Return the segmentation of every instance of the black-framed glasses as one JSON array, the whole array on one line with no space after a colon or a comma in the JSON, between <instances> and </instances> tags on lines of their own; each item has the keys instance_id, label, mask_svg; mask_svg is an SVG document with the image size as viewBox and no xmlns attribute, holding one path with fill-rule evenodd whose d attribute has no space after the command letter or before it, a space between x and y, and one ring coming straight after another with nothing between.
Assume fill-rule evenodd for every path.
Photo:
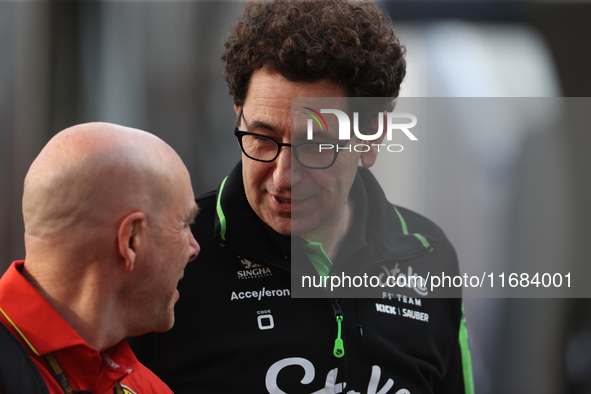
<instances>
[{"instance_id":1,"label":"black-framed glasses","mask_svg":"<svg viewBox=\"0 0 591 394\"><path fill-rule=\"evenodd\" d=\"M344 144L340 145L335 144L307 141L295 144L280 142L271 137L261 134L238 130L238 125L242 116L242 109L239 114L238 121L234 133L238 139L239 143L244 154L249 158L256 161L265 162L273 162L279 155L282 147L285 146L292 148L298 163L304 167L314 169L325 169L331 167L336 161L339 151L347 145L348 141Z\"/></svg>"}]
</instances>

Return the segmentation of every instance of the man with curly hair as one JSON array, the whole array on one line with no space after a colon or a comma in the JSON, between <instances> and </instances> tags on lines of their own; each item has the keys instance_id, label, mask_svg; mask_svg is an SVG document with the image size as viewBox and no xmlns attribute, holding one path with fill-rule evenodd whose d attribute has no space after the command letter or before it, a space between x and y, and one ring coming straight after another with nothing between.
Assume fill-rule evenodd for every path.
<instances>
[{"instance_id":1,"label":"man with curly hair","mask_svg":"<svg viewBox=\"0 0 591 394\"><path fill-rule=\"evenodd\" d=\"M410 262L435 263L444 260L457 266L455 251L437 226L416 213L389 204L376 180L365 167L373 166L379 150L328 152L329 160L311 158L292 123L292 98L386 97L380 111L392 110L391 100L397 96L405 73L404 49L392 31L391 20L370 1L324 0L279 0L249 2L225 43L224 74L234 100L237 123L235 132L243 152L242 159L216 190L196 198L203 216L193 231L202 248L197 262L188 268L180 289L183 295L176 307L177 324L171 332L143 338L135 344L136 353L177 393L399 393L468 393L473 391L470 362L461 299L427 299L380 292L380 299L346 298L293 298L290 280L296 257L305 258L304 270L315 272L322 277L352 265L407 272Z\"/></svg>"}]
</instances>

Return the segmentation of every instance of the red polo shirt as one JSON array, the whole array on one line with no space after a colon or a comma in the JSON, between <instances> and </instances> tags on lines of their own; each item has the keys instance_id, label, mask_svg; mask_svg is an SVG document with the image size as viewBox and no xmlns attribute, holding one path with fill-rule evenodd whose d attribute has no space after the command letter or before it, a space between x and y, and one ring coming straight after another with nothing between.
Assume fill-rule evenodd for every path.
<instances>
[{"instance_id":1,"label":"red polo shirt","mask_svg":"<svg viewBox=\"0 0 591 394\"><path fill-rule=\"evenodd\" d=\"M116 381L120 383L126 394L173 393L168 386L138 361L125 340L101 353L87 344L52 307L48 302L22 275L24 261L18 261L13 263L0 279L0 323L4 324L21 343L35 363L46 383L51 394L63 394L63 390L53 376L43 355L54 353L74 390L87 390L95 394L113 394Z\"/></svg>"}]
</instances>

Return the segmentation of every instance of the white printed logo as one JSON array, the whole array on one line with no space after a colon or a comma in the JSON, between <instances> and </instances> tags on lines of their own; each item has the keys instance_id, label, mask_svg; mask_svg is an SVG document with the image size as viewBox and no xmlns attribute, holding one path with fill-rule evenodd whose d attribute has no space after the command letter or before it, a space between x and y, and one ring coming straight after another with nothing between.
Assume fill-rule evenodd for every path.
<instances>
[{"instance_id":1,"label":"white printed logo","mask_svg":"<svg viewBox=\"0 0 591 394\"><path fill-rule=\"evenodd\" d=\"M263 314L257 316L258 326L260 330L268 330L274 328L274 319L272 315L270 314Z\"/></svg>"},{"instance_id":2,"label":"white printed logo","mask_svg":"<svg viewBox=\"0 0 591 394\"><path fill-rule=\"evenodd\" d=\"M266 387L269 394L288 394L279 388L277 382L277 377L282 369L292 366L300 366L304 371L304 375L300 382L301 384L306 385L310 384L314 380L315 374L315 367L309 360L299 357L293 357L280 360L276 362L268 369L265 380ZM378 389L381 373L381 369L378 365L373 365L370 379L368 383L366 394L387 394L394 385L394 380L389 378L379 390ZM338 368L334 368L328 372L325 382L324 387L310 394L334 394L345 393L346 382L336 383L338 372ZM410 394L409 390L403 388L392 394ZM363 393L349 389L345 394L363 394Z\"/></svg>"},{"instance_id":3,"label":"white printed logo","mask_svg":"<svg viewBox=\"0 0 591 394\"><path fill-rule=\"evenodd\" d=\"M269 297L290 297L290 289L267 289L264 287L259 290L239 291L241 292L232 291L231 296L231 301L235 300L252 299L250 298L256 299L260 302L262 298Z\"/></svg>"},{"instance_id":4,"label":"white printed logo","mask_svg":"<svg viewBox=\"0 0 591 394\"><path fill-rule=\"evenodd\" d=\"M238 279L247 279L258 278L272 275L272 270L268 267L263 267L256 263L254 263L247 259L242 259L240 260L245 269L237 271Z\"/></svg>"},{"instance_id":5,"label":"white printed logo","mask_svg":"<svg viewBox=\"0 0 591 394\"><path fill-rule=\"evenodd\" d=\"M429 314L424 312L417 311L405 308L396 307L389 305L379 303L375 303L376 311L381 312L386 314L397 315L403 316L403 317L425 322L429 322Z\"/></svg>"},{"instance_id":6,"label":"white printed logo","mask_svg":"<svg viewBox=\"0 0 591 394\"><path fill-rule=\"evenodd\" d=\"M388 287L388 279L391 278L390 282L395 283L400 287L405 287L414 289L420 296L427 296L429 293L427 289L427 280L426 280L414 273L412 267L408 266L407 274L402 273L397 262L394 268L390 269L383 265L382 268L384 272L380 273L378 276L381 287Z\"/></svg>"}]
</instances>

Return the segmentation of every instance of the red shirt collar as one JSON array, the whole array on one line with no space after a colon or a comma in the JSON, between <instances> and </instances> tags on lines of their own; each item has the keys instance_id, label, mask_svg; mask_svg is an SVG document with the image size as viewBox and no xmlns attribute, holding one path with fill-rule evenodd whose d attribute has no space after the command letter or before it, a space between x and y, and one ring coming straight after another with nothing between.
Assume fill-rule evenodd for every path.
<instances>
[{"instance_id":1,"label":"red shirt collar","mask_svg":"<svg viewBox=\"0 0 591 394\"><path fill-rule=\"evenodd\" d=\"M87 344L78 334L57 312L51 305L25 278L22 273L24 261L14 261L12 264L0 279L0 308L9 322L20 331L21 335L29 345L33 351L42 356L46 354L77 346L85 348L79 350L85 353L93 353L99 355L98 351ZM108 367L116 372L129 373L140 365L125 339L101 354Z\"/></svg>"}]
</instances>

